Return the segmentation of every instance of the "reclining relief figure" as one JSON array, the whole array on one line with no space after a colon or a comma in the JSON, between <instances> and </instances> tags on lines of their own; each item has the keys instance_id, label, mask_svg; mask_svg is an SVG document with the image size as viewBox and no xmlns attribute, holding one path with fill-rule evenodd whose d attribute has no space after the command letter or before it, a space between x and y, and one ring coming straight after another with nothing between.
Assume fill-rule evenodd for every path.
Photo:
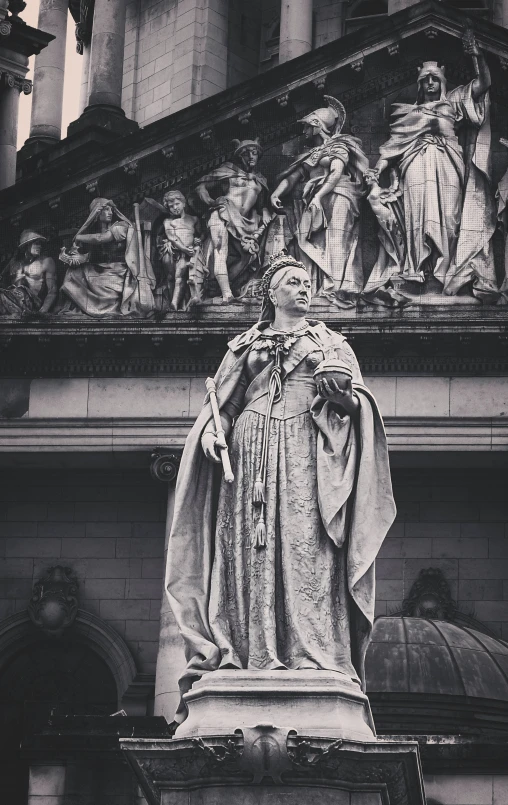
<instances>
[{"instance_id":1,"label":"reclining relief figure","mask_svg":"<svg viewBox=\"0 0 508 805\"><path fill-rule=\"evenodd\" d=\"M351 307L364 285L359 235L360 203L364 194L364 175L368 168L368 160L362 149L360 139L341 133L346 117L345 109L339 101L329 96L324 96L328 106L316 110L302 119L305 137L313 147L301 155L279 176L279 183L270 198L275 211L283 211L282 198L289 193L293 193L294 215L287 215L290 220L293 216L297 256L310 272L318 296L324 296L339 307ZM295 192L298 185L304 183L302 192Z\"/></svg>"},{"instance_id":2,"label":"reclining relief figure","mask_svg":"<svg viewBox=\"0 0 508 805\"><path fill-rule=\"evenodd\" d=\"M57 294L57 283L55 263L52 257L42 255L42 246L47 239L35 231L25 230L21 233L17 253L6 265L1 276L2 288L0 288L0 316L20 316L32 314L45 314L49 312L55 302Z\"/></svg>"},{"instance_id":3,"label":"reclining relief figure","mask_svg":"<svg viewBox=\"0 0 508 805\"><path fill-rule=\"evenodd\" d=\"M62 312L81 312L97 318L114 315L128 315L147 316L154 308L153 290L155 281L151 265L140 246L138 233L130 221L122 214L111 200L96 197L90 205L90 214L74 238L73 248L68 252L63 248L59 259L68 266L61 290L63 298Z\"/></svg>"},{"instance_id":4,"label":"reclining relief figure","mask_svg":"<svg viewBox=\"0 0 508 805\"><path fill-rule=\"evenodd\" d=\"M259 274L264 262L264 241L268 225L273 217L267 208L268 188L266 180L256 169L262 150L260 143L256 140L233 141L235 145L233 161L226 162L199 180L195 190L198 201L204 204L209 214L207 223L208 235L196 259L195 275L197 284L201 288L207 279L214 278L219 286L223 303L227 304L242 293L251 280Z\"/></svg>"},{"instance_id":5,"label":"reclining relief figure","mask_svg":"<svg viewBox=\"0 0 508 805\"><path fill-rule=\"evenodd\" d=\"M415 104L395 104L392 115L390 139L380 148L380 158L366 178L373 187L370 199L380 225L379 237L381 244L377 262L365 287L365 293L382 302L396 304L404 301L398 292L416 296L430 292L452 297L467 296L494 302L498 296L491 246L491 239L496 223L490 180L489 69L470 31L464 37L464 51L472 56L476 75L470 83L448 92L444 70L436 62L426 61L419 71L417 98ZM381 176L390 170L390 186L384 190L380 187ZM398 278L397 289L392 287L394 278ZM458 128L461 138L460 143L456 133Z\"/></svg>"}]
</instances>

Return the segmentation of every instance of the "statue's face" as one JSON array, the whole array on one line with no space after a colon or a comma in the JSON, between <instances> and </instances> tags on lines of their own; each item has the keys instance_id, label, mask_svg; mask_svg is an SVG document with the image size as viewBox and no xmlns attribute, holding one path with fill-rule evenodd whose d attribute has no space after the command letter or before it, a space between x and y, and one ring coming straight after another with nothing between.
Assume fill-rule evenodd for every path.
<instances>
[{"instance_id":1,"label":"statue's face","mask_svg":"<svg viewBox=\"0 0 508 805\"><path fill-rule=\"evenodd\" d=\"M441 91L441 82L435 75L425 75L421 82L425 101L434 101L440 99Z\"/></svg>"},{"instance_id":2,"label":"statue's face","mask_svg":"<svg viewBox=\"0 0 508 805\"><path fill-rule=\"evenodd\" d=\"M182 198L175 196L170 197L164 197L164 205L171 215L176 217L180 217L184 211L185 203Z\"/></svg>"},{"instance_id":3,"label":"statue's face","mask_svg":"<svg viewBox=\"0 0 508 805\"><path fill-rule=\"evenodd\" d=\"M309 309L312 297L311 290L311 282L308 273L303 269L295 266L287 272L275 288L270 289L270 297L277 308L289 313L299 313L303 316Z\"/></svg>"},{"instance_id":4,"label":"statue's face","mask_svg":"<svg viewBox=\"0 0 508 805\"><path fill-rule=\"evenodd\" d=\"M32 257L36 257L40 256L42 249L42 242L40 241L33 241L29 246L29 253Z\"/></svg>"},{"instance_id":5,"label":"statue's face","mask_svg":"<svg viewBox=\"0 0 508 805\"><path fill-rule=\"evenodd\" d=\"M303 127L303 132L305 139L309 141L313 140L315 136L319 134L321 130L320 127L310 125L309 123L305 123Z\"/></svg>"},{"instance_id":6,"label":"statue's face","mask_svg":"<svg viewBox=\"0 0 508 805\"><path fill-rule=\"evenodd\" d=\"M259 150L254 146L248 146L243 149L240 155L240 158L246 170L251 170L255 168L258 162L259 158Z\"/></svg>"},{"instance_id":7,"label":"statue's face","mask_svg":"<svg viewBox=\"0 0 508 805\"><path fill-rule=\"evenodd\" d=\"M113 216L113 211L111 207L112 206L106 205L101 211L99 217L99 221L107 223L111 223Z\"/></svg>"}]
</instances>

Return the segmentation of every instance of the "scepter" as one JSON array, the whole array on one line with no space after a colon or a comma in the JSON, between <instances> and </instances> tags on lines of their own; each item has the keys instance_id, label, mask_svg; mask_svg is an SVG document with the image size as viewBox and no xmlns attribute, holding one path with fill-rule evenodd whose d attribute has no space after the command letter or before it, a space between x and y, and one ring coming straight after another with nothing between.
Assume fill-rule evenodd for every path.
<instances>
[{"instance_id":1,"label":"scepter","mask_svg":"<svg viewBox=\"0 0 508 805\"><path fill-rule=\"evenodd\" d=\"M216 444L219 449L224 473L224 478L227 483L232 483L234 480L234 475L232 471L224 430L221 422L216 393L216 386L214 380L210 377L205 380L205 386L209 395L216 432Z\"/></svg>"}]
</instances>

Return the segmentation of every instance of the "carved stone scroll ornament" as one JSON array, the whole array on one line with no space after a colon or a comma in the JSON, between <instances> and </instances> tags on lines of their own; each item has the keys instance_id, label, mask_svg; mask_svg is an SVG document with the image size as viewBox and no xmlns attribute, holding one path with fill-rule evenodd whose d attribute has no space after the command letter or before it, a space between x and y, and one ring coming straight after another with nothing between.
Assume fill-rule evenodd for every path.
<instances>
[{"instance_id":1,"label":"carved stone scroll ornament","mask_svg":"<svg viewBox=\"0 0 508 805\"><path fill-rule=\"evenodd\" d=\"M85 45L89 44L91 40L92 28L93 24L94 0L70 0L69 5L69 9L76 24L75 32L76 40L76 50L79 54L83 54Z\"/></svg>"},{"instance_id":2,"label":"carved stone scroll ornament","mask_svg":"<svg viewBox=\"0 0 508 805\"><path fill-rule=\"evenodd\" d=\"M176 451L166 452L162 449L155 449L151 455L150 474L155 480L175 485L181 460L181 453Z\"/></svg>"},{"instance_id":3,"label":"carved stone scroll ornament","mask_svg":"<svg viewBox=\"0 0 508 805\"><path fill-rule=\"evenodd\" d=\"M33 86L31 81L13 73L2 71L0 75L2 83L7 87L12 89L15 88L27 95L31 94Z\"/></svg>"},{"instance_id":4,"label":"carved stone scroll ornament","mask_svg":"<svg viewBox=\"0 0 508 805\"><path fill-rule=\"evenodd\" d=\"M61 637L65 630L72 625L76 617L78 609L78 582L70 567L55 566L50 568L46 574L34 586L31 599L27 609L33 624L39 628L50 637Z\"/></svg>"}]
</instances>

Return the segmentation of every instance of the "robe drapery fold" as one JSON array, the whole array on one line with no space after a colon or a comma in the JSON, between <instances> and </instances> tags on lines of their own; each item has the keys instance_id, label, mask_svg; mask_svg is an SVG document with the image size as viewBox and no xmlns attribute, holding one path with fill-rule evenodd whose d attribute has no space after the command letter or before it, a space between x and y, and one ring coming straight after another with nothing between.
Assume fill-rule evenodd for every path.
<instances>
[{"instance_id":1,"label":"robe drapery fold","mask_svg":"<svg viewBox=\"0 0 508 805\"><path fill-rule=\"evenodd\" d=\"M366 284L365 292L370 293L382 288L395 276L423 284L428 270L443 284L443 295L456 295L466 284L471 283L474 295L480 298L491 298L498 293L491 244L495 223L495 214L490 185L490 104L488 92L475 101L471 82L448 93L439 100L415 105L395 104L392 116L390 139L379 148L381 157L398 166L401 179L405 249L402 263L400 249L387 232L380 232L381 245L378 259ZM460 143L455 132L457 126L460 133Z\"/></svg>"},{"instance_id":2,"label":"robe drapery fold","mask_svg":"<svg viewBox=\"0 0 508 805\"><path fill-rule=\"evenodd\" d=\"M315 459L310 467L302 458L300 465L317 480L318 528L326 544L326 551L344 567L344 586L348 601L351 663L358 678L363 679L364 656L373 620L374 594L374 560L395 514L389 472L387 447L382 421L374 399L363 385L359 373L354 387L360 402L359 416L353 424L348 416L340 417L330 404L316 398L304 418ZM218 469L205 458L201 446L201 435L211 419L210 402L206 402L186 442L177 483L173 524L169 540L167 582L169 600L184 642L187 666L179 682L183 695L203 673L219 669L224 658L232 659L232 667L242 667L240 653L218 645L216 601L220 599L220 564L216 546L223 545L224 523L217 532L217 504L223 516L228 510L223 505L232 489L223 488L217 501L220 482ZM234 340L216 375L217 396L220 409L231 399L242 377L251 348L261 336L266 323L261 323ZM250 478L251 469L236 464L239 455L247 462L252 434L249 423L262 415L248 411L239 416L230 440L238 494L242 493L242 477ZM309 323L309 350L320 350L325 355L340 353L356 363L352 352L342 336L330 331L321 323ZM291 508L291 500L285 501L279 466L268 482L277 485L274 498ZM301 371L306 354L296 359L296 367L286 366L283 388L291 372ZM232 539L244 543L251 536L232 530ZM315 668L328 661L318 653L313 660ZM181 722L187 714L183 702L176 717ZM249 444L243 444L241 427L247 429ZM283 457L292 451L289 442L279 455ZM284 439L281 420L275 431ZM267 667L250 660L248 667ZM252 563L265 561L254 553ZM271 444L270 453L272 457L279 448ZM285 578L285 569L282 565L280 579ZM286 655L283 667L290 667Z\"/></svg>"}]
</instances>

